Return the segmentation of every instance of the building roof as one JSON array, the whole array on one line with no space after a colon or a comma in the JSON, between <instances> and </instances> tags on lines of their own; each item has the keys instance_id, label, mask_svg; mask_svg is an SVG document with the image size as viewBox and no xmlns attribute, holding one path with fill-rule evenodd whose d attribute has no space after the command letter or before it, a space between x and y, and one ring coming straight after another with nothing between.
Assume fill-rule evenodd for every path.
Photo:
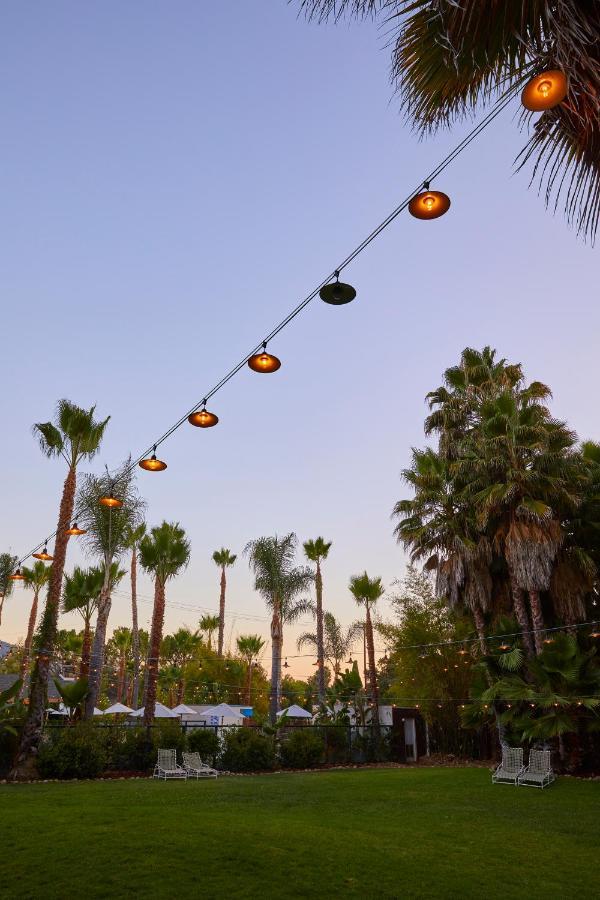
<instances>
[{"instance_id":1,"label":"building roof","mask_svg":"<svg viewBox=\"0 0 600 900\"><path fill-rule=\"evenodd\" d=\"M6 674L0 674L0 693L11 687L19 679L20 675L17 673L10 673ZM53 680L54 676L49 676L48 681L48 703L60 702L61 698L57 690ZM58 677L59 682L63 682L62 678Z\"/></svg>"}]
</instances>

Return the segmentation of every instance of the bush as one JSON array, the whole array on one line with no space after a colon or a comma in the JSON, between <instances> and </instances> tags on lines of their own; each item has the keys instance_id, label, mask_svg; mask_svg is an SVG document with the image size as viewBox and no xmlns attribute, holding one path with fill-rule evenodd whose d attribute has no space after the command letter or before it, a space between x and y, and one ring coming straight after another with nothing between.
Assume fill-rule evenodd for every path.
<instances>
[{"instance_id":1,"label":"bush","mask_svg":"<svg viewBox=\"0 0 600 900\"><path fill-rule=\"evenodd\" d=\"M88 722L71 726L47 728L45 738L39 749L38 758L38 769L43 778L95 778L105 769L109 758L108 736Z\"/></svg>"},{"instance_id":2,"label":"bush","mask_svg":"<svg viewBox=\"0 0 600 900\"><path fill-rule=\"evenodd\" d=\"M275 766L275 755L273 737L262 734L251 727L245 728L229 729L224 739L224 748L221 758L221 765L224 770L233 772L248 771L257 771L272 770Z\"/></svg>"},{"instance_id":3,"label":"bush","mask_svg":"<svg viewBox=\"0 0 600 900\"><path fill-rule=\"evenodd\" d=\"M383 731L378 735L375 729L369 726L363 733L358 733L354 739L352 746L354 761L362 763L383 762L389 761L390 757L390 745L389 738Z\"/></svg>"},{"instance_id":4,"label":"bush","mask_svg":"<svg viewBox=\"0 0 600 900\"><path fill-rule=\"evenodd\" d=\"M349 727L340 725L324 725L321 729L325 746L327 762L334 764L340 764L349 762L350 758L349 741Z\"/></svg>"},{"instance_id":5,"label":"bush","mask_svg":"<svg viewBox=\"0 0 600 900\"><path fill-rule=\"evenodd\" d=\"M19 735L12 733L3 727L0 731L0 777L5 778L11 769L17 752L19 741Z\"/></svg>"},{"instance_id":6,"label":"bush","mask_svg":"<svg viewBox=\"0 0 600 900\"><path fill-rule=\"evenodd\" d=\"M135 727L127 726L106 730L112 732L110 736L110 757L108 761L108 767L113 770L120 771L149 772L154 768L157 760L157 749L162 748L176 748L180 759L182 752L185 748L185 736L179 724L154 725L150 730L150 735L145 727Z\"/></svg>"},{"instance_id":7,"label":"bush","mask_svg":"<svg viewBox=\"0 0 600 900\"><path fill-rule=\"evenodd\" d=\"M282 741L280 748L280 756L282 765L286 768L310 768L318 766L323 762L324 752L323 735L315 731L309 726L296 729Z\"/></svg>"},{"instance_id":8,"label":"bush","mask_svg":"<svg viewBox=\"0 0 600 900\"><path fill-rule=\"evenodd\" d=\"M187 742L189 751L199 753L203 761L210 762L214 765L215 761L220 749L220 740L216 732L211 728L200 727L191 729L188 733Z\"/></svg>"}]
</instances>

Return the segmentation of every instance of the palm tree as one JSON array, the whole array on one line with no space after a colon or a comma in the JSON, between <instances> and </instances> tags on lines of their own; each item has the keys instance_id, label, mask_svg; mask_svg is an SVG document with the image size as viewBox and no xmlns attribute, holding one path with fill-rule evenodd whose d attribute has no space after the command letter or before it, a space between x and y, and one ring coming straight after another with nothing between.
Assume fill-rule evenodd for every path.
<instances>
[{"instance_id":1,"label":"palm tree","mask_svg":"<svg viewBox=\"0 0 600 900\"><path fill-rule=\"evenodd\" d=\"M354 644L359 634L362 634L362 625L358 623L353 623L345 630L332 613L325 611L323 619L323 650L325 659L331 664L334 680L339 677L342 663L351 651ZM307 645L313 647L316 652L318 645L318 637L316 633L306 633L300 635L296 643L299 651Z\"/></svg>"},{"instance_id":2,"label":"palm tree","mask_svg":"<svg viewBox=\"0 0 600 900\"><path fill-rule=\"evenodd\" d=\"M368 0L298 0L307 14L323 20L330 16L338 19L345 12L357 16L382 15L393 29L392 78L401 95L403 109L419 130L427 133L477 110L480 104L520 86L536 73L559 68L568 77L568 97L559 105L540 114L530 138L521 155L521 165L532 159L534 176L539 174L548 204L557 204L563 192L567 219L576 221L577 229L594 237L600 210L600 12L596 0L563 0L549 4L530 1L491 4L473 0Z\"/></svg>"},{"instance_id":3,"label":"palm tree","mask_svg":"<svg viewBox=\"0 0 600 900\"><path fill-rule=\"evenodd\" d=\"M22 731L17 760L11 775L13 779L33 774L35 770L35 756L41 739L51 659L54 647L68 540L67 530L72 520L76 487L76 473L79 463L84 459L91 459L98 451L109 419L99 422L94 419L95 406L88 410L81 409L67 400L60 400L57 410L56 422L39 423L34 426L34 433L38 436L42 452L49 457L61 457L67 465L67 475L64 483L58 518L53 556L53 563L46 603L39 631L39 641L40 653L32 671L27 717Z\"/></svg>"},{"instance_id":4,"label":"palm tree","mask_svg":"<svg viewBox=\"0 0 600 900\"><path fill-rule=\"evenodd\" d=\"M221 568L220 587L219 620L218 643L218 648L217 652L219 657L223 657L223 651L225 620L226 573L226 568L233 566L238 557L225 547L213 553L212 558L216 565Z\"/></svg>"},{"instance_id":5,"label":"palm tree","mask_svg":"<svg viewBox=\"0 0 600 900\"><path fill-rule=\"evenodd\" d=\"M126 627L119 627L114 630L110 642L111 646L117 654L118 658L117 697L118 701L123 702L126 692L125 688L126 684L127 660L130 649L132 645L132 630Z\"/></svg>"},{"instance_id":6,"label":"palm tree","mask_svg":"<svg viewBox=\"0 0 600 900\"><path fill-rule=\"evenodd\" d=\"M186 537L185 532L178 523L169 523L164 520L161 525L154 528L141 539L139 546L139 558L143 569L154 577L155 588L153 613L147 663L147 677L144 701L144 724L150 726L154 719L156 698L157 676L161 645L165 606L165 587L168 580L173 578L188 565L190 554L190 544Z\"/></svg>"},{"instance_id":7,"label":"palm tree","mask_svg":"<svg viewBox=\"0 0 600 900\"><path fill-rule=\"evenodd\" d=\"M11 594L14 586L14 581L10 577L15 571L19 562L18 558L9 553L2 553L0 556L0 623L1 625L3 607L5 598Z\"/></svg>"},{"instance_id":8,"label":"palm tree","mask_svg":"<svg viewBox=\"0 0 600 900\"><path fill-rule=\"evenodd\" d=\"M199 629L207 635L207 645L209 650L212 650L212 636L219 627L220 619L218 615L204 614L199 622Z\"/></svg>"},{"instance_id":9,"label":"palm tree","mask_svg":"<svg viewBox=\"0 0 600 900\"><path fill-rule=\"evenodd\" d=\"M321 568L321 561L327 558L332 543L325 541L321 536L316 539L307 541L302 545L307 559L316 564L315 581L316 603L317 671L317 682L319 703L324 704L325 700L324 646L323 637L323 586Z\"/></svg>"},{"instance_id":10,"label":"palm tree","mask_svg":"<svg viewBox=\"0 0 600 900\"><path fill-rule=\"evenodd\" d=\"M315 582L313 572L307 567L294 565L298 541L295 533L290 533L281 538L275 537L262 537L248 543L244 550L255 576L255 588L263 597L272 613L271 626L272 659L271 670L271 686L269 710L271 722L275 724L281 695L281 662L283 639L283 624L292 621L310 608L310 604L306 601L296 599Z\"/></svg>"},{"instance_id":11,"label":"palm tree","mask_svg":"<svg viewBox=\"0 0 600 900\"><path fill-rule=\"evenodd\" d=\"M384 592L381 578L370 578L366 572L361 575L352 576L349 585L349 589L357 603L365 607L365 633L369 666L369 683L371 699L374 704L375 710L374 722L377 729L379 725L379 700L373 631L371 615L371 609Z\"/></svg>"},{"instance_id":12,"label":"palm tree","mask_svg":"<svg viewBox=\"0 0 600 900\"><path fill-rule=\"evenodd\" d=\"M28 628L24 646L20 677L22 681L20 697L24 697L26 689L26 681L30 665L32 641L36 622L39 597L41 590L49 583L51 575L51 566L47 566L44 562L37 560L32 568L23 567L22 572L24 576L24 586L31 588L33 592L33 599L28 624Z\"/></svg>"},{"instance_id":13,"label":"palm tree","mask_svg":"<svg viewBox=\"0 0 600 900\"><path fill-rule=\"evenodd\" d=\"M126 544L131 553L130 575L131 585L132 627L133 682L132 693L132 706L137 709L139 694L140 666L140 648L137 603L137 561L139 544L146 532L146 524L142 522L136 527L129 526L126 530Z\"/></svg>"},{"instance_id":14,"label":"palm tree","mask_svg":"<svg viewBox=\"0 0 600 900\"><path fill-rule=\"evenodd\" d=\"M91 645L91 618L97 607L98 599L104 579L104 572L99 568L93 568L86 570L76 566L71 575L66 574L62 610L66 613L76 610L83 616L84 627L79 674L79 678L88 677Z\"/></svg>"},{"instance_id":15,"label":"palm tree","mask_svg":"<svg viewBox=\"0 0 600 900\"><path fill-rule=\"evenodd\" d=\"M167 660L180 671L180 677L178 685L177 704L184 702L186 683L186 668L196 655L201 645L201 637L187 628L179 628L176 632L163 638L161 646L161 657Z\"/></svg>"},{"instance_id":16,"label":"palm tree","mask_svg":"<svg viewBox=\"0 0 600 900\"><path fill-rule=\"evenodd\" d=\"M250 706L251 702L252 676L252 670L258 656L265 645L265 641L258 635L240 635L236 640L238 651L246 663L247 667L245 693L245 704Z\"/></svg>"},{"instance_id":17,"label":"palm tree","mask_svg":"<svg viewBox=\"0 0 600 900\"><path fill-rule=\"evenodd\" d=\"M98 609L90 662L89 692L86 699L85 717L91 719L100 694L105 655L106 633L112 602L112 590L115 585L112 580L113 566L129 548L128 541L132 530L139 525L145 505L135 488L134 477L129 461L126 461L114 476L107 474L99 477L90 474L85 476L77 498L77 512L79 523L87 529L84 546L89 554L100 559L104 575L104 580L98 602ZM100 498L113 493L124 504L119 508L109 508L99 503Z\"/></svg>"}]
</instances>

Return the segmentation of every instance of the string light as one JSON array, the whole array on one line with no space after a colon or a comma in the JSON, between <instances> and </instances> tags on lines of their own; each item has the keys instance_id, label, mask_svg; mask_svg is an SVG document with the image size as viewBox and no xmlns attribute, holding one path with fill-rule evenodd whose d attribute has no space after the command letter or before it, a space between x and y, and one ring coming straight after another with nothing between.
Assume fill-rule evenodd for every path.
<instances>
[{"instance_id":1,"label":"string light","mask_svg":"<svg viewBox=\"0 0 600 900\"><path fill-rule=\"evenodd\" d=\"M278 357L266 352L267 341L262 344L262 351L251 355L248 360L248 365L253 371L261 373L271 373L277 371L281 366L281 362Z\"/></svg>"},{"instance_id":2,"label":"string light","mask_svg":"<svg viewBox=\"0 0 600 900\"><path fill-rule=\"evenodd\" d=\"M218 415L206 410L206 400L203 400L203 407L201 410L193 412L188 416L189 423L196 427L205 428L214 427L219 421Z\"/></svg>"},{"instance_id":3,"label":"string light","mask_svg":"<svg viewBox=\"0 0 600 900\"><path fill-rule=\"evenodd\" d=\"M32 557L45 562L49 562L53 561L53 556L47 552L47 543L45 543L42 552L32 553Z\"/></svg>"},{"instance_id":4,"label":"string light","mask_svg":"<svg viewBox=\"0 0 600 900\"><path fill-rule=\"evenodd\" d=\"M21 581L25 580L25 576L22 573L20 568L18 568L16 572L15 572L9 576L10 580L17 581Z\"/></svg>"},{"instance_id":5,"label":"string light","mask_svg":"<svg viewBox=\"0 0 600 900\"><path fill-rule=\"evenodd\" d=\"M112 490L109 494L99 498L99 504L105 507L110 509L114 509L121 508L124 502L114 496Z\"/></svg>"},{"instance_id":6,"label":"string light","mask_svg":"<svg viewBox=\"0 0 600 900\"><path fill-rule=\"evenodd\" d=\"M332 283L323 286L319 292L320 298L326 303L332 305L344 305L352 301L356 296L356 289L350 285L339 281L340 272L336 269L335 274L336 281Z\"/></svg>"},{"instance_id":7,"label":"string light","mask_svg":"<svg viewBox=\"0 0 600 900\"><path fill-rule=\"evenodd\" d=\"M167 463L156 458L156 444L153 448L153 453L151 457L147 459L140 460L138 464L141 468L147 471L164 471L167 467Z\"/></svg>"},{"instance_id":8,"label":"string light","mask_svg":"<svg viewBox=\"0 0 600 900\"><path fill-rule=\"evenodd\" d=\"M565 74L559 70L548 70L537 75L528 82L522 92L521 101L524 107L531 111L544 111L558 106L565 98L568 92L568 84Z\"/></svg>"},{"instance_id":9,"label":"string light","mask_svg":"<svg viewBox=\"0 0 600 900\"><path fill-rule=\"evenodd\" d=\"M73 522L72 526L66 530L66 534L73 536L79 536L87 533L87 529L83 529L79 528L77 522Z\"/></svg>"},{"instance_id":10,"label":"string light","mask_svg":"<svg viewBox=\"0 0 600 900\"><path fill-rule=\"evenodd\" d=\"M410 214L416 218L423 220L431 220L442 216L449 210L451 203L450 199L447 194L439 191L433 191L429 189L429 181L423 183L423 190L414 196L411 200L408 207Z\"/></svg>"}]
</instances>

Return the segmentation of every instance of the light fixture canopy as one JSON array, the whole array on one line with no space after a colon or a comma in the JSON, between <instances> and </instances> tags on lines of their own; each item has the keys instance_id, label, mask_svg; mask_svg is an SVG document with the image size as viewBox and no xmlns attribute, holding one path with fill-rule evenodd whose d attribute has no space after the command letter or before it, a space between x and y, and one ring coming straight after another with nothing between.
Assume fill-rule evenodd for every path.
<instances>
[{"instance_id":1,"label":"light fixture canopy","mask_svg":"<svg viewBox=\"0 0 600 900\"><path fill-rule=\"evenodd\" d=\"M10 580L15 581L21 581L25 580L25 576L22 573L20 567L14 573L9 576Z\"/></svg>"},{"instance_id":2,"label":"light fixture canopy","mask_svg":"<svg viewBox=\"0 0 600 900\"><path fill-rule=\"evenodd\" d=\"M119 499L114 497L112 492L109 494L101 497L98 502L105 507L112 509L121 508L124 502Z\"/></svg>"},{"instance_id":3,"label":"light fixture canopy","mask_svg":"<svg viewBox=\"0 0 600 900\"><path fill-rule=\"evenodd\" d=\"M354 287L348 284L339 281L339 277L340 273L336 269L335 274L336 281L323 286L319 292L319 295L324 302L331 305L344 305L352 301L356 296L356 291Z\"/></svg>"},{"instance_id":4,"label":"light fixture canopy","mask_svg":"<svg viewBox=\"0 0 600 900\"><path fill-rule=\"evenodd\" d=\"M254 371L261 373L271 373L277 371L281 365L281 361L275 356L266 352L266 342L263 342L262 351L249 357L248 362L248 366Z\"/></svg>"},{"instance_id":5,"label":"light fixture canopy","mask_svg":"<svg viewBox=\"0 0 600 900\"><path fill-rule=\"evenodd\" d=\"M424 182L423 190L413 197L410 202L408 208L410 213L416 218L426 220L438 218L446 213L450 207L451 203L449 196L443 192L437 191L433 191L429 189L429 182Z\"/></svg>"},{"instance_id":6,"label":"light fixture canopy","mask_svg":"<svg viewBox=\"0 0 600 900\"><path fill-rule=\"evenodd\" d=\"M204 400L202 409L192 413L187 417L190 424L196 427L206 428L213 427L219 422L218 416L210 411L206 410L206 400Z\"/></svg>"},{"instance_id":7,"label":"light fixture canopy","mask_svg":"<svg viewBox=\"0 0 600 900\"><path fill-rule=\"evenodd\" d=\"M66 534L73 536L78 536L87 533L87 529L82 529L78 527L77 522L73 522L72 526L66 530Z\"/></svg>"},{"instance_id":8,"label":"light fixture canopy","mask_svg":"<svg viewBox=\"0 0 600 900\"><path fill-rule=\"evenodd\" d=\"M542 111L556 107L564 100L568 92L568 84L565 74L559 70L548 70L533 77L525 86L522 92L521 99L523 106L530 111Z\"/></svg>"},{"instance_id":9,"label":"light fixture canopy","mask_svg":"<svg viewBox=\"0 0 600 900\"><path fill-rule=\"evenodd\" d=\"M42 552L33 553L32 556L37 559L45 562L49 562L53 561L53 556L47 552L47 543L45 543Z\"/></svg>"},{"instance_id":10,"label":"light fixture canopy","mask_svg":"<svg viewBox=\"0 0 600 900\"><path fill-rule=\"evenodd\" d=\"M163 461L156 458L156 444L153 448L153 453L151 457L140 461L138 463L141 468L147 471L163 471L167 468L167 464Z\"/></svg>"}]
</instances>

